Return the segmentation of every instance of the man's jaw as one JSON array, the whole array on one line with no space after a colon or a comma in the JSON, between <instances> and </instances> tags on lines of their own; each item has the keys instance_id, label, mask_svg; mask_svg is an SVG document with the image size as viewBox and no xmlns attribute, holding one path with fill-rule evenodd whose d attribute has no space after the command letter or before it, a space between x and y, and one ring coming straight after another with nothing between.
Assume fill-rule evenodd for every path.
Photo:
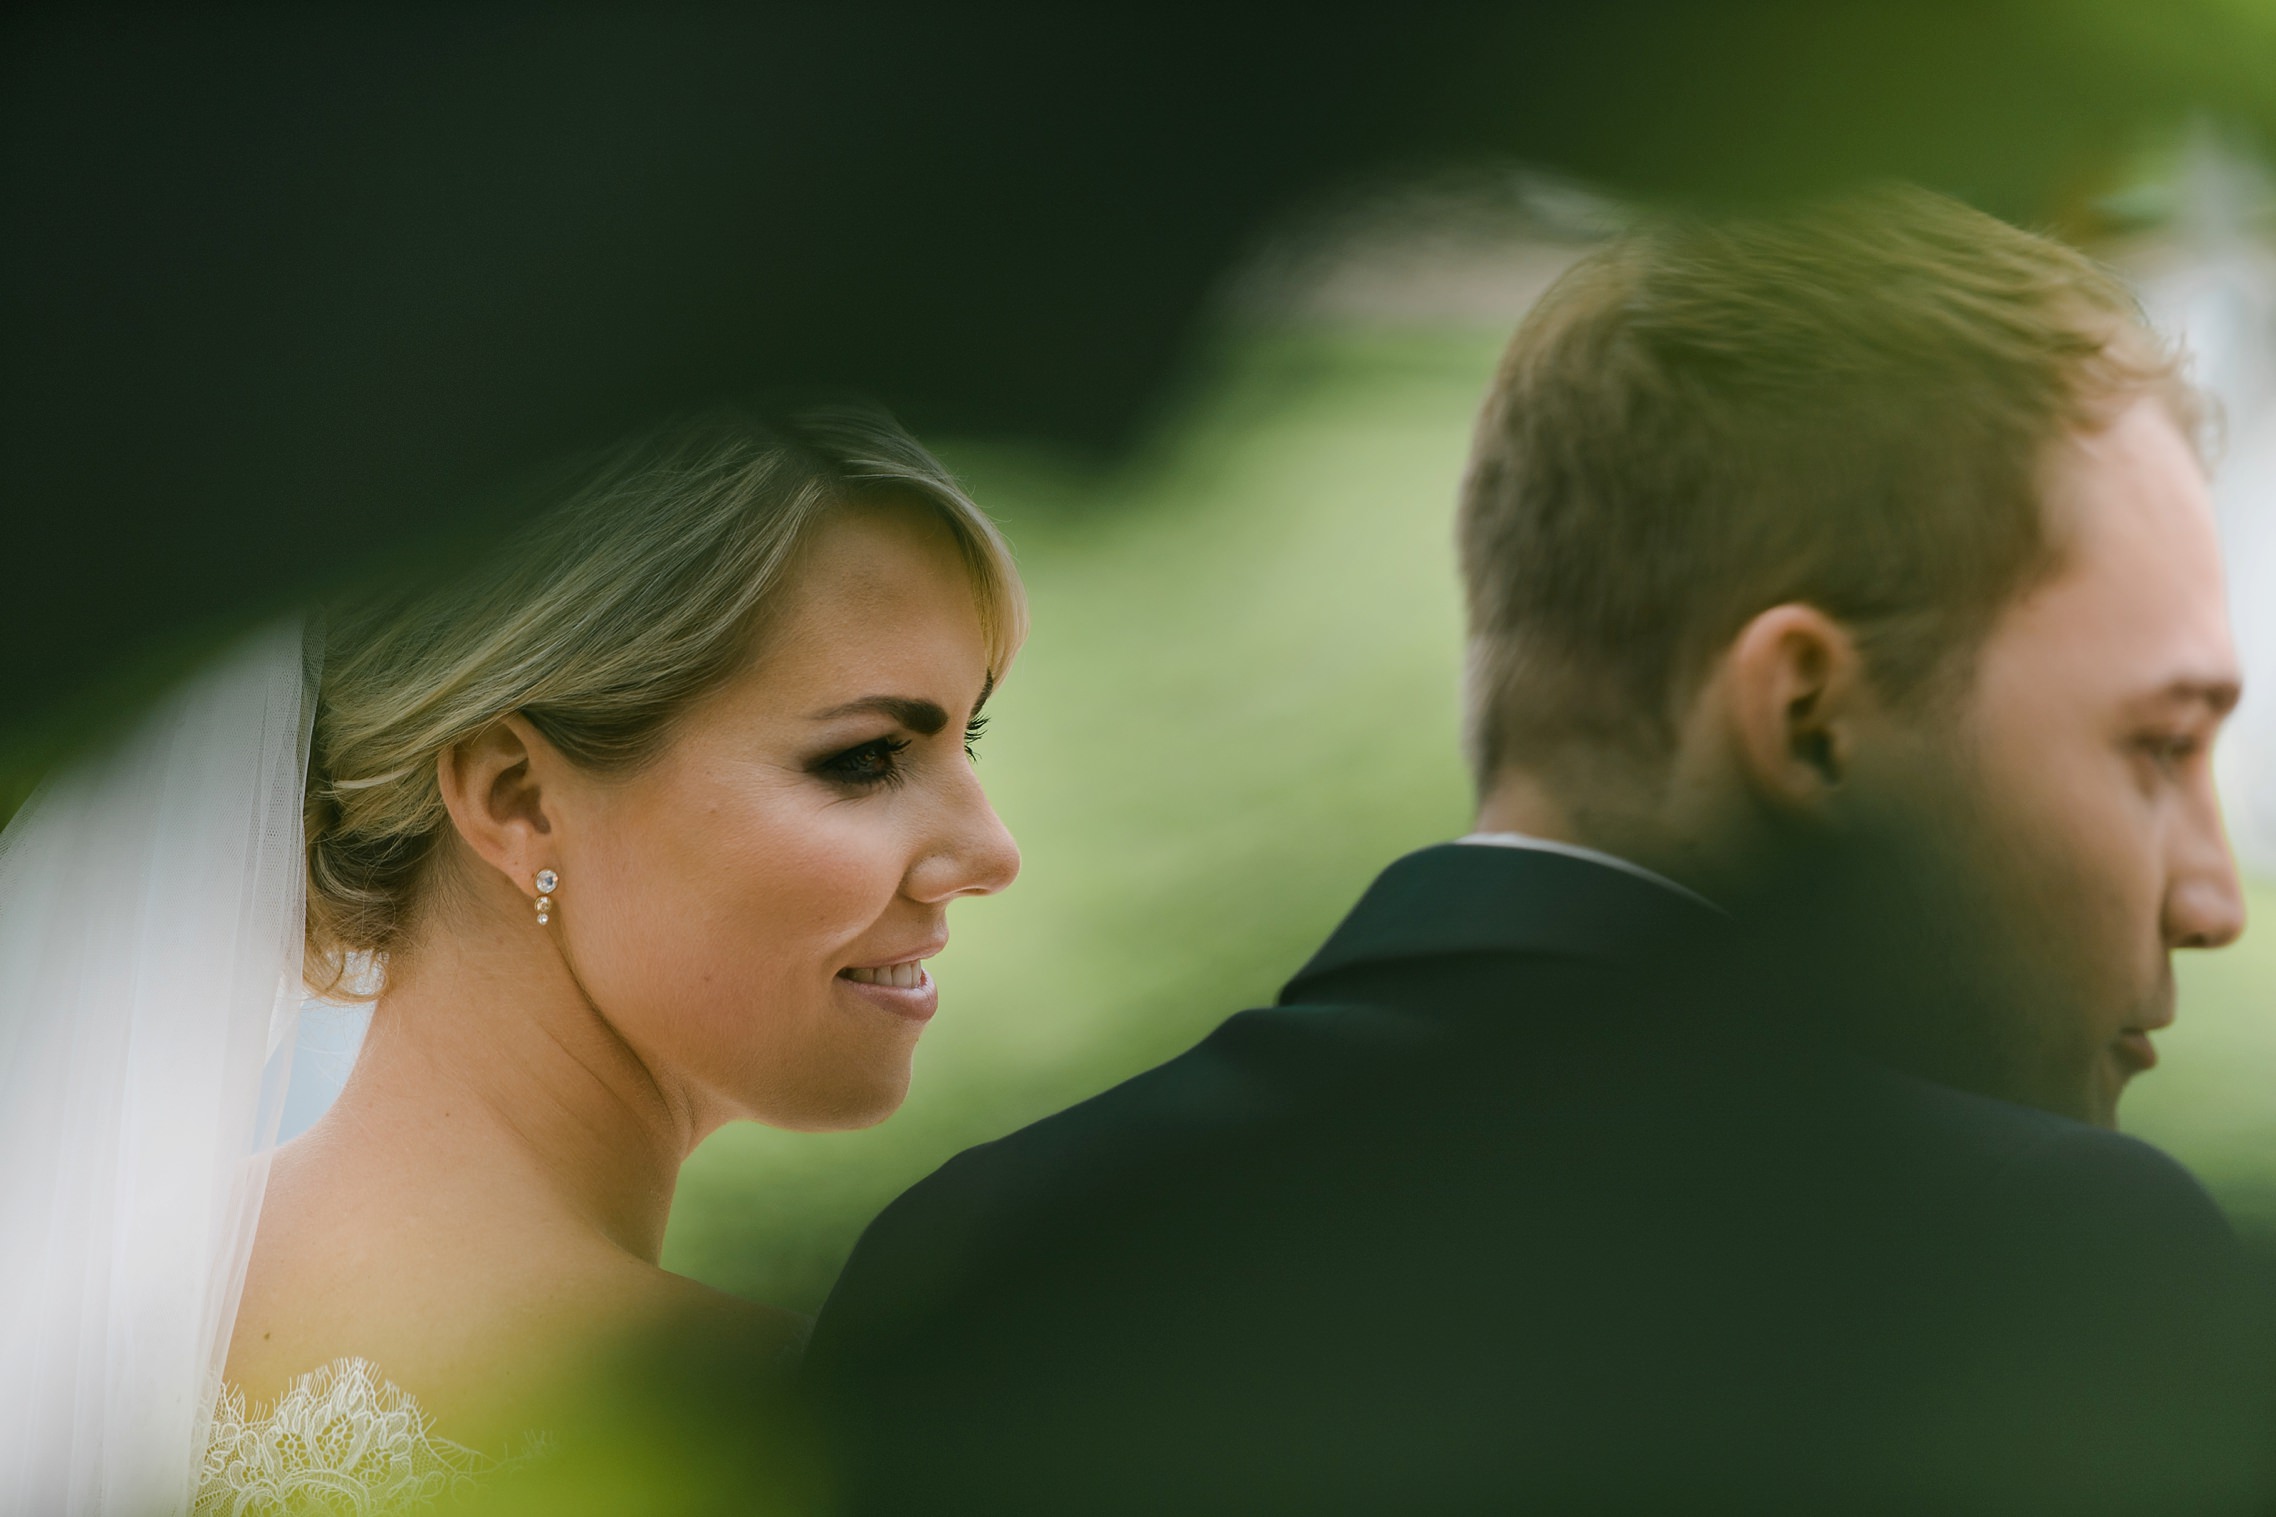
<instances>
[{"instance_id":1,"label":"man's jaw","mask_svg":"<svg viewBox=\"0 0 2276 1517\"><path fill-rule=\"evenodd\" d=\"M2162 965L2158 986L2138 1010L2134 1019L2121 1027L2114 1046L2129 1075L2143 1073L2154 1067L2159 1059L2151 1035L2173 1025L2177 1014L2177 996L2171 961L2169 956Z\"/></svg>"},{"instance_id":2,"label":"man's jaw","mask_svg":"<svg viewBox=\"0 0 2276 1517\"><path fill-rule=\"evenodd\" d=\"M2151 1039L2150 1028L2128 1027L2121 1031L2112 1046L2127 1079L2145 1073L2156 1066L2158 1053Z\"/></svg>"},{"instance_id":3,"label":"man's jaw","mask_svg":"<svg viewBox=\"0 0 2276 1517\"><path fill-rule=\"evenodd\" d=\"M2122 1025L2108 1046L2108 1055L2113 1071L2109 1096L2099 1117L2099 1125L2115 1127L2117 1106L2129 1082L2136 1076L2149 1072L2158 1064L2159 1054L2152 1036L2173 1024L2176 1018L2176 993L2169 960L2155 991L2142 1003L2133 1019Z\"/></svg>"}]
</instances>

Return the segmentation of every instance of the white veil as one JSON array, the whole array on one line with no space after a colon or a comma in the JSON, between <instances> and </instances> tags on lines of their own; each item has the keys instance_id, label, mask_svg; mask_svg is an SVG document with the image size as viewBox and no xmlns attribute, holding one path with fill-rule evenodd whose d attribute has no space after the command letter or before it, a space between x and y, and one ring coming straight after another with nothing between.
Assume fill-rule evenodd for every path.
<instances>
[{"instance_id":1,"label":"white veil","mask_svg":"<svg viewBox=\"0 0 2276 1517\"><path fill-rule=\"evenodd\" d=\"M302 797L314 686L297 623L251 638L161 700L125 737L45 784L0 836L0 1513L7 1517L150 1517L187 1512L265 1183L300 997L303 890Z\"/></svg>"}]
</instances>

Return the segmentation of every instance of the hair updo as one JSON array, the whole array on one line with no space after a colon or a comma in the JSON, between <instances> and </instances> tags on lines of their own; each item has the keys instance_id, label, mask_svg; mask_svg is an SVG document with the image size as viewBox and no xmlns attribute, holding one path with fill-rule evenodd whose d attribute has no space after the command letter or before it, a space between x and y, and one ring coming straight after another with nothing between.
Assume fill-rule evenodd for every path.
<instances>
[{"instance_id":1,"label":"hair updo","mask_svg":"<svg viewBox=\"0 0 2276 1517\"><path fill-rule=\"evenodd\" d=\"M405 945L431 861L451 826L437 783L438 755L517 711L570 760L599 772L626 772L658 751L675 716L744 667L759 646L772 593L804 538L837 505L893 497L931 507L950 529L971 575L992 676L999 675L1025 634L1025 599L1003 536L936 460L886 413L863 405L827 405L763 420L743 411L715 411L614 448L568 473L553 505L495 556L449 582L329 611L304 808L307 864L306 979L316 993L374 993L387 955Z\"/></svg>"}]
</instances>

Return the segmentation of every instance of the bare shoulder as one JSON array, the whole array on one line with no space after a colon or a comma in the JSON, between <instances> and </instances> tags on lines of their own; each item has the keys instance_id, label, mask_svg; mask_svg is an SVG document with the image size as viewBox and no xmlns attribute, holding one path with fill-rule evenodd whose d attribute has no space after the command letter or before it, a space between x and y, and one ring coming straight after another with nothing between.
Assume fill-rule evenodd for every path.
<instances>
[{"instance_id":1,"label":"bare shoulder","mask_svg":"<svg viewBox=\"0 0 2276 1517\"><path fill-rule=\"evenodd\" d=\"M543 1426L575 1431L580 1443L653 1435L675 1438L723 1405L761 1406L786 1393L803 1345L807 1322L794 1314L731 1295L628 1255L584 1260L563 1283L563 1304L550 1323L535 1320L507 1335L506 1353L518 1342L557 1346L572 1338L580 1346L572 1356L553 1355L557 1369L539 1383L522 1387L523 1405L539 1407ZM522 1363L537 1363L535 1353L524 1353Z\"/></svg>"},{"instance_id":2,"label":"bare shoulder","mask_svg":"<svg viewBox=\"0 0 2276 1517\"><path fill-rule=\"evenodd\" d=\"M810 1320L798 1314L749 1300L641 1261L622 1256L616 1263L617 1278L607 1287L617 1293L624 1329L668 1341L700 1341L765 1359L792 1355L805 1338Z\"/></svg>"},{"instance_id":3,"label":"bare shoulder","mask_svg":"<svg viewBox=\"0 0 2276 1517\"><path fill-rule=\"evenodd\" d=\"M549 1425L565 1404L606 1405L685 1366L761 1381L787 1370L804 1332L804 1320L678 1276L546 1216L495 1208L478 1217L418 1195L376 1196L340 1185L305 1186L293 1164L283 1164L255 1248L230 1349L226 1378L254 1406L271 1403L299 1377L343 1359L367 1359L387 1381L414 1397L446 1436L478 1448L510 1446L533 1426Z\"/></svg>"}]
</instances>

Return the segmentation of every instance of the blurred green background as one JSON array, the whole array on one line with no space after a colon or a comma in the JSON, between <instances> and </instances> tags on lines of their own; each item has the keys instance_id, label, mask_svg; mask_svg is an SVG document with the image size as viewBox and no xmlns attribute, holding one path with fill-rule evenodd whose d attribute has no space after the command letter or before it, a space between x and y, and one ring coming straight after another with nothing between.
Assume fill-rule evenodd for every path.
<instances>
[{"instance_id":1,"label":"blurred green background","mask_svg":"<svg viewBox=\"0 0 2276 1517\"><path fill-rule=\"evenodd\" d=\"M902 1113L870 1132L815 1136L738 1125L712 1137L684 1171L664 1262L720 1287L807 1311L818 1305L863 1224L895 1194L955 1152L1046 1114L1178 1052L1234 1011L1268 1000L1385 860L1463 830L1468 789L1456 747L1458 635L1449 513L1469 419L1498 347L1491 334L1286 332L1229 343L1140 455L1103 477L1000 450L940 448L1013 539L1031 594L1035 631L992 708L979 771L1024 851L1023 875L1006 894L955 908L952 947L935 963L943 1007L920 1048L912 1094Z\"/></svg>"},{"instance_id":2,"label":"blurred green background","mask_svg":"<svg viewBox=\"0 0 2276 1517\"><path fill-rule=\"evenodd\" d=\"M980 772L1026 854L1022 877L1007 894L956 908L953 947L935 964L944 997L903 1112L870 1132L817 1137L737 1125L714 1136L685 1169L664 1262L719 1287L804 1311L816 1308L862 1227L893 1196L950 1156L1104 1088L1183 1049L1231 1013L1268 1000L1385 861L1465 830L1469 794L1457 747L1459 643L1450 521L1471 419L1503 337L1499 329L1302 323L1228 337L1144 453L1110 475L1088 474L1039 456L941 445L983 504L1000 516L1020 554L1034 604L1034 634L994 707ZM2125 1123L2194 1167L2248 1229L2276 1238L2276 928L2219 954L2184 956L2180 1023L2159 1039L2164 1062L2128 1095Z\"/></svg>"}]
</instances>

